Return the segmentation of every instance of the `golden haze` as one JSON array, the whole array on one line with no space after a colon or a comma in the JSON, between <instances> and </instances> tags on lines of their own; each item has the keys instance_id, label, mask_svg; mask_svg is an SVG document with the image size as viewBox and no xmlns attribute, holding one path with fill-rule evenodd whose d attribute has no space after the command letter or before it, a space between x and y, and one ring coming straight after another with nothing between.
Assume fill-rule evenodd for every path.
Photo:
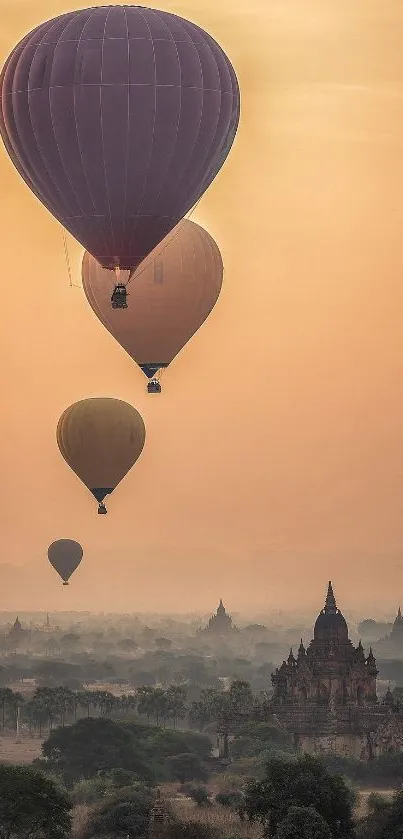
<instances>
[{"instance_id":1,"label":"golden haze","mask_svg":"<svg viewBox=\"0 0 403 839\"><path fill-rule=\"evenodd\" d=\"M194 20L218 39L234 63L242 90L242 119L236 143L223 169L193 215L219 243L225 266L224 288L214 313L164 376L162 397L147 397L143 375L97 321L80 289L68 287L61 228L24 185L3 150L0 154L2 264L1 391L1 537L0 608L164 610L209 608L221 594L231 609L294 607L317 609L326 580L333 578L341 605L365 610L376 605L392 613L403 594L403 54L401 48L403 9L400 0L220 0L160 0L156 5ZM54 436L58 417L69 404L88 396L114 396L132 403L142 414L148 431L142 458L108 502L109 516L97 517L95 501L61 459ZM37 23L80 3L2 1L1 58ZM83 544L86 556L69 589L63 588L46 559L47 544L60 537L76 539ZM79 284L82 249L68 238L75 280Z\"/></svg>"}]
</instances>

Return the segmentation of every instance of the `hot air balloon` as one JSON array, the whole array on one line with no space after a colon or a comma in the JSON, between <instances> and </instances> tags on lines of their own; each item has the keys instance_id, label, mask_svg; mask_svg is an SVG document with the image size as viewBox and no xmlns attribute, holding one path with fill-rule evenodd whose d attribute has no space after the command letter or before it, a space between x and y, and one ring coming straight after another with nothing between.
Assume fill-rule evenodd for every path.
<instances>
[{"instance_id":1,"label":"hot air balloon","mask_svg":"<svg viewBox=\"0 0 403 839\"><path fill-rule=\"evenodd\" d=\"M66 539L61 539L52 543L48 549L48 558L51 565L57 572L63 581L64 586L69 585L68 580L81 562L83 555L83 550L80 544L74 540Z\"/></svg>"},{"instance_id":2,"label":"hot air balloon","mask_svg":"<svg viewBox=\"0 0 403 839\"><path fill-rule=\"evenodd\" d=\"M0 131L9 156L26 183L45 206L104 268L134 269L197 202L218 173L229 152L238 127L240 107L239 87L233 67L220 46L200 27L171 13L134 6L103 6L66 13L40 25L23 38L6 61L0 77L1 102Z\"/></svg>"},{"instance_id":3,"label":"hot air balloon","mask_svg":"<svg viewBox=\"0 0 403 839\"><path fill-rule=\"evenodd\" d=\"M128 311L113 310L110 305L110 273L102 268L87 251L84 255L82 265L82 277L84 292L93 310L102 323L141 368L150 381L148 386L149 392L160 392L161 386L154 376L162 368L166 368L182 348L203 323L215 305L221 289L223 273L223 266L219 249L210 235L200 226L188 220L183 220L145 260L132 277L127 288L130 298Z\"/></svg>"},{"instance_id":4,"label":"hot air balloon","mask_svg":"<svg viewBox=\"0 0 403 839\"><path fill-rule=\"evenodd\" d=\"M60 418L57 427L57 441L61 454L67 463L98 501L98 513L105 514L107 510L103 502L104 498L113 491L140 456L145 443L145 427L142 417L135 408L123 401L111 398L90 398L75 403L66 409Z\"/></svg>"}]
</instances>

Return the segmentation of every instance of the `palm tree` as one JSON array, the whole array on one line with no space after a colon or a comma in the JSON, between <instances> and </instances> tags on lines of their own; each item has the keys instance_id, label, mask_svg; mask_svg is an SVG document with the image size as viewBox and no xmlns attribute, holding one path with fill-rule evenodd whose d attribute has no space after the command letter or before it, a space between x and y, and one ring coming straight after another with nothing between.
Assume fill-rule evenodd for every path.
<instances>
[{"instance_id":1,"label":"palm tree","mask_svg":"<svg viewBox=\"0 0 403 839\"><path fill-rule=\"evenodd\" d=\"M98 703L101 712L101 716L105 717L109 717L112 711L118 704L118 699L111 692L107 691L99 691L97 695Z\"/></svg>"},{"instance_id":2,"label":"palm tree","mask_svg":"<svg viewBox=\"0 0 403 839\"><path fill-rule=\"evenodd\" d=\"M94 692L90 691L81 691L77 693L77 705L83 708L87 711L87 718L91 717L90 716L91 706L96 704L96 696Z\"/></svg>"},{"instance_id":3,"label":"palm tree","mask_svg":"<svg viewBox=\"0 0 403 839\"><path fill-rule=\"evenodd\" d=\"M169 715L169 703L167 695L165 691L161 688L155 688L153 692L152 703L153 715L156 721L156 725L159 726L161 719L164 723L168 719Z\"/></svg>"},{"instance_id":4,"label":"palm tree","mask_svg":"<svg viewBox=\"0 0 403 839\"><path fill-rule=\"evenodd\" d=\"M10 688L6 687L2 687L4 688L0 688L0 703L2 714L2 729L4 733L5 727L5 718L6 706L10 706L11 702L12 702L13 692Z\"/></svg>"},{"instance_id":5,"label":"palm tree","mask_svg":"<svg viewBox=\"0 0 403 839\"><path fill-rule=\"evenodd\" d=\"M59 712L60 714L59 700L55 689L47 687L40 687L36 689L33 699L35 710L35 717L40 726L40 734L41 734L43 724L48 723L50 732L52 731L54 719Z\"/></svg>"},{"instance_id":6,"label":"palm tree","mask_svg":"<svg viewBox=\"0 0 403 839\"><path fill-rule=\"evenodd\" d=\"M12 713L15 728L18 734L19 723L19 719L20 711L25 701L23 695L18 692L12 692L12 697L10 700L10 706Z\"/></svg>"},{"instance_id":7,"label":"palm tree","mask_svg":"<svg viewBox=\"0 0 403 839\"><path fill-rule=\"evenodd\" d=\"M66 714L74 712L75 701L73 692L65 687L61 686L53 690L53 694L54 702L60 714L60 723L63 728L65 725Z\"/></svg>"},{"instance_id":8,"label":"palm tree","mask_svg":"<svg viewBox=\"0 0 403 839\"><path fill-rule=\"evenodd\" d=\"M147 720L148 726L150 723L150 719L153 715L154 709L154 688L150 686L144 686L139 688L138 689L136 694L137 702L137 708L139 715L147 715Z\"/></svg>"},{"instance_id":9,"label":"palm tree","mask_svg":"<svg viewBox=\"0 0 403 839\"><path fill-rule=\"evenodd\" d=\"M48 707L43 696L39 695L35 695L25 706L25 710L28 716L29 721L30 733L32 730L32 724L36 730L39 726L39 735L42 736L42 730L49 718L48 713Z\"/></svg>"},{"instance_id":10,"label":"palm tree","mask_svg":"<svg viewBox=\"0 0 403 839\"><path fill-rule=\"evenodd\" d=\"M186 702L187 692L185 687L176 685L171 685L166 691L170 715L173 721L173 727L176 728L178 719L183 719L186 713Z\"/></svg>"}]
</instances>

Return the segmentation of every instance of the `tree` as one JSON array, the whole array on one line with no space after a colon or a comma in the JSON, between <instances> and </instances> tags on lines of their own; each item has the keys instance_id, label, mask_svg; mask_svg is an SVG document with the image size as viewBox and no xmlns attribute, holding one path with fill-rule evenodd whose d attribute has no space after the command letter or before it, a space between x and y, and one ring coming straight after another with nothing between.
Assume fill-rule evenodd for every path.
<instances>
[{"instance_id":1,"label":"tree","mask_svg":"<svg viewBox=\"0 0 403 839\"><path fill-rule=\"evenodd\" d=\"M118 704L118 698L114 696L111 692L107 691L97 691L96 694L96 701L101 713L102 717L109 717L113 710Z\"/></svg>"},{"instance_id":2,"label":"tree","mask_svg":"<svg viewBox=\"0 0 403 839\"><path fill-rule=\"evenodd\" d=\"M208 776L206 770L198 756L192 753L183 753L168 758L166 762L173 778L183 784L193 780L206 781Z\"/></svg>"},{"instance_id":3,"label":"tree","mask_svg":"<svg viewBox=\"0 0 403 839\"><path fill-rule=\"evenodd\" d=\"M253 706L253 694L249 683L241 680L236 680L231 684L228 696L229 696L230 712L233 715L249 714Z\"/></svg>"},{"instance_id":4,"label":"tree","mask_svg":"<svg viewBox=\"0 0 403 839\"><path fill-rule=\"evenodd\" d=\"M295 839L296 836L299 839L332 839L332 833L328 825L320 814L313 807L290 807L284 820L281 821L275 835L276 839Z\"/></svg>"},{"instance_id":5,"label":"tree","mask_svg":"<svg viewBox=\"0 0 403 839\"><path fill-rule=\"evenodd\" d=\"M23 708L25 700L22 694L18 692L13 692L10 702L10 709L12 718L13 726L18 731L18 723L20 716L21 709Z\"/></svg>"},{"instance_id":6,"label":"tree","mask_svg":"<svg viewBox=\"0 0 403 839\"><path fill-rule=\"evenodd\" d=\"M13 692L10 688L6 687L0 689L0 702L2 721L2 729L4 732L5 726L5 719L6 707L10 705L12 700Z\"/></svg>"},{"instance_id":7,"label":"tree","mask_svg":"<svg viewBox=\"0 0 403 839\"><path fill-rule=\"evenodd\" d=\"M233 741L231 745L231 754L234 759L257 756L264 751L290 751L291 754L297 752L293 747L290 735L281 730L278 726L265 722L259 722L251 721L239 728L236 733Z\"/></svg>"},{"instance_id":8,"label":"tree","mask_svg":"<svg viewBox=\"0 0 403 839\"><path fill-rule=\"evenodd\" d=\"M266 765L266 777L261 781L253 781L247 788L245 798L245 812L251 821L259 820L263 823L268 837L274 837L279 824L284 820L290 807L294 806L315 808L325 821L334 835L349 839L354 836L353 812L354 796L341 776L329 774L320 760L309 755L303 755L295 759L271 758Z\"/></svg>"},{"instance_id":9,"label":"tree","mask_svg":"<svg viewBox=\"0 0 403 839\"><path fill-rule=\"evenodd\" d=\"M380 797L372 798L369 816L361 821L358 826L357 835L359 839L403 839L403 792L400 790L396 792L391 801L381 801Z\"/></svg>"},{"instance_id":10,"label":"tree","mask_svg":"<svg viewBox=\"0 0 403 839\"><path fill-rule=\"evenodd\" d=\"M169 714L173 721L173 727L176 728L178 719L184 719L186 712L186 688L182 686L172 685L167 689L166 696L167 694Z\"/></svg>"},{"instance_id":11,"label":"tree","mask_svg":"<svg viewBox=\"0 0 403 839\"><path fill-rule=\"evenodd\" d=\"M54 706L60 716L60 723L64 728L66 715L71 714L74 712L76 705L75 696L71 690L66 687L60 686L53 691Z\"/></svg>"},{"instance_id":12,"label":"tree","mask_svg":"<svg viewBox=\"0 0 403 839\"><path fill-rule=\"evenodd\" d=\"M95 692L91 691L79 691L77 695L77 705L85 709L88 719L90 716L91 707L95 707L97 699Z\"/></svg>"},{"instance_id":13,"label":"tree","mask_svg":"<svg viewBox=\"0 0 403 839\"><path fill-rule=\"evenodd\" d=\"M147 716L147 720L148 724L149 724L154 712L154 688L150 686L143 686L138 689L136 694L138 702L137 708L139 715L143 715Z\"/></svg>"},{"instance_id":14,"label":"tree","mask_svg":"<svg viewBox=\"0 0 403 839\"><path fill-rule=\"evenodd\" d=\"M164 722L168 719L169 713L169 703L167 695L165 691L161 688L154 688L152 698L153 716L156 721L156 725L159 726L160 722Z\"/></svg>"},{"instance_id":15,"label":"tree","mask_svg":"<svg viewBox=\"0 0 403 839\"><path fill-rule=\"evenodd\" d=\"M43 744L42 750L48 766L54 771L62 773L67 783L71 783L81 778L88 778L92 777L102 770L111 770L116 768L129 769L145 778L150 778L150 771L141 752L141 746L130 731L110 720L103 718L90 718L80 720L71 726L54 730Z\"/></svg>"},{"instance_id":16,"label":"tree","mask_svg":"<svg viewBox=\"0 0 403 839\"><path fill-rule=\"evenodd\" d=\"M189 796L200 808L209 806L210 802L208 790L204 787L199 786L197 787L191 787L188 792Z\"/></svg>"},{"instance_id":17,"label":"tree","mask_svg":"<svg viewBox=\"0 0 403 839\"><path fill-rule=\"evenodd\" d=\"M54 783L39 772L27 767L0 765L0 839L46 839L63 839L70 835L71 825L71 803L67 795L58 788Z\"/></svg>"},{"instance_id":18,"label":"tree","mask_svg":"<svg viewBox=\"0 0 403 839\"><path fill-rule=\"evenodd\" d=\"M215 798L216 802L220 805L227 808L232 810L237 811L244 805L244 797L242 792L237 791L228 792L218 793Z\"/></svg>"},{"instance_id":19,"label":"tree","mask_svg":"<svg viewBox=\"0 0 403 839\"><path fill-rule=\"evenodd\" d=\"M151 809L153 802L153 796L150 790L139 786L136 790L123 790L114 796L108 796L99 806L93 816L89 826L88 837L96 837L108 835L133 839L147 834L150 818ZM127 796L127 800L118 800Z\"/></svg>"}]
</instances>

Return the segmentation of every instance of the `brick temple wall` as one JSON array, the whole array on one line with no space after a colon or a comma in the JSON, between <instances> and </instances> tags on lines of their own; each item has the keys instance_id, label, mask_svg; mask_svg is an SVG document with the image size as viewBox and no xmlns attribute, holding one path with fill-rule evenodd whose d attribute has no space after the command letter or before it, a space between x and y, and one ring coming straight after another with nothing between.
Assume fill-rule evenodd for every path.
<instances>
[{"instance_id":1,"label":"brick temple wall","mask_svg":"<svg viewBox=\"0 0 403 839\"><path fill-rule=\"evenodd\" d=\"M339 707L333 708L310 705L283 705L272 705L275 718L292 737L295 744L303 751L313 754L334 753L342 756L365 760L373 757L377 757L389 751L403 751L403 714L381 705L358 707Z\"/></svg>"}]
</instances>

